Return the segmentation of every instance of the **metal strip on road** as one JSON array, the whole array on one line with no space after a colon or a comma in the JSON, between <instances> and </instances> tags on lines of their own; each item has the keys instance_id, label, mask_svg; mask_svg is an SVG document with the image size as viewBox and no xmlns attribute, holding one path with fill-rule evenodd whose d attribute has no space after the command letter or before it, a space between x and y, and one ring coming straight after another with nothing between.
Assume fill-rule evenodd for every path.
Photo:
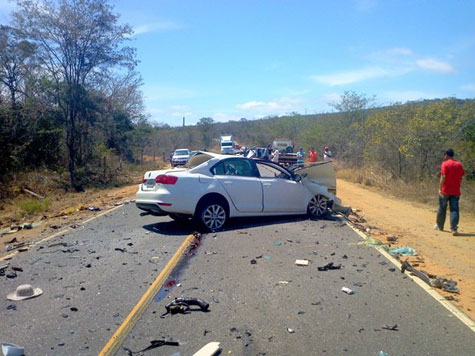
<instances>
[{"instance_id":1,"label":"metal strip on road","mask_svg":"<svg viewBox=\"0 0 475 356\"><path fill-rule=\"evenodd\" d=\"M458 308L453 305L440 294L432 288L418 278L408 273L405 274L410 278L423 289L431 296L448 310L455 316L472 331L475 332L475 322ZM393 264L400 269L400 265L399 261L382 248L374 246L375 250L376 249ZM354 227L348 222L346 223L349 227L365 240L369 238L368 236Z\"/></svg>"},{"instance_id":2,"label":"metal strip on road","mask_svg":"<svg viewBox=\"0 0 475 356\"><path fill-rule=\"evenodd\" d=\"M122 323L107 343L99 354L99 356L111 356L115 354L129 333L138 321L143 313L178 263L183 255L186 249L195 241L195 234L189 234L175 254L160 273L152 284Z\"/></svg>"}]
</instances>

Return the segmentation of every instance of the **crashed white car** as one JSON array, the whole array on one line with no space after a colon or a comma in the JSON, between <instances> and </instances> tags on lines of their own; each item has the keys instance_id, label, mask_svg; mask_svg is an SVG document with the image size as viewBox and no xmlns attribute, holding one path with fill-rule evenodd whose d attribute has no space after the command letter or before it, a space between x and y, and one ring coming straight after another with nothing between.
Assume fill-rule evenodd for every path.
<instances>
[{"instance_id":1,"label":"crashed white car","mask_svg":"<svg viewBox=\"0 0 475 356\"><path fill-rule=\"evenodd\" d=\"M254 160L246 157L228 156L205 152L200 152L191 158L185 167L179 168L146 172L136 195L136 207L157 215L167 215L176 220L194 219L206 229L213 231L221 229L229 218L238 217L309 214L314 217L322 216L335 204L341 204L336 195L336 181L332 163L326 162L293 171L289 170L269 161Z\"/></svg>"}]
</instances>

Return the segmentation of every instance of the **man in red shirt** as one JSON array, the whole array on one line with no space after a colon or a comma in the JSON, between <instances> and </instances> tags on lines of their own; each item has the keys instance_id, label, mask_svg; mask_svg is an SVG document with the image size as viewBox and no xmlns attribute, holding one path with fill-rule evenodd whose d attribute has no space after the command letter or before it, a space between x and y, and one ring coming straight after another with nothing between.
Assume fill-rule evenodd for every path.
<instances>
[{"instance_id":1,"label":"man in red shirt","mask_svg":"<svg viewBox=\"0 0 475 356\"><path fill-rule=\"evenodd\" d=\"M449 203L450 215L450 226L452 235L456 236L458 235L457 228L459 220L459 198L461 194L460 188L463 177L465 173L460 162L453 159L454 155L453 149L448 149L444 154L444 161L441 166L441 172L439 194L439 206L437 214L437 222L433 229L442 231L445 223L446 215L447 203Z\"/></svg>"},{"instance_id":2,"label":"man in red shirt","mask_svg":"<svg viewBox=\"0 0 475 356\"><path fill-rule=\"evenodd\" d=\"M317 153L313 147L312 147L309 152L309 161L310 163L314 163L317 162Z\"/></svg>"}]
</instances>

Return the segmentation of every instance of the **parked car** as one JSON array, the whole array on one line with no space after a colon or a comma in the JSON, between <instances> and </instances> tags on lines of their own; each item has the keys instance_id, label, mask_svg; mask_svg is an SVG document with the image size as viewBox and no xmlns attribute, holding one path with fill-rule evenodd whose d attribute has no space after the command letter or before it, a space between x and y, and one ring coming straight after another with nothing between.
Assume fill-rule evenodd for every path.
<instances>
[{"instance_id":1,"label":"parked car","mask_svg":"<svg viewBox=\"0 0 475 356\"><path fill-rule=\"evenodd\" d=\"M191 157L190 152L188 149L178 149L176 150L175 150L171 160L171 164L174 168L175 167L179 165L185 165Z\"/></svg>"},{"instance_id":2,"label":"parked car","mask_svg":"<svg viewBox=\"0 0 475 356\"><path fill-rule=\"evenodd\" d=\"M200 152L189 160L186 166L178 169L150 171L146 172L136 195L136 206L140 209L159 215L168 215L175 220L194 219L206 229L213 231L221 229L228 219L235 217L308 214L314 217L319 217L327 213L334 203L341 204L336 195L336 181L332 161L300 169L296 173L269 161L264 161L234 156L233 157L205 152ZM323 175L320 183L319 176Z\"/></svg>"}]
</instances>

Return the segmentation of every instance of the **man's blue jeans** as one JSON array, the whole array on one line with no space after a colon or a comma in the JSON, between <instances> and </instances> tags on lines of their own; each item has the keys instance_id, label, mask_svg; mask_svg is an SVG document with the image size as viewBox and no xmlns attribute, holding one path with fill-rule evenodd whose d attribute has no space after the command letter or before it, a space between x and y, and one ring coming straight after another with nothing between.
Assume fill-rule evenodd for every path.
<instances>
[{"instance_id":1,"label":"man's blue jeans","mask_svg":"<svg viewBox=\"0 0 475 356\"><path fill-rule=\"evenodd\" d=\"M449 203L450 215L450 223L451 231L457 231L458 224L459 220L459 196L451 195L444 195L443 197L439 196L439 206L437 214L437 225L442 231L444 226L446 218L447 203Z\"/></svg>"}]
</instances>

